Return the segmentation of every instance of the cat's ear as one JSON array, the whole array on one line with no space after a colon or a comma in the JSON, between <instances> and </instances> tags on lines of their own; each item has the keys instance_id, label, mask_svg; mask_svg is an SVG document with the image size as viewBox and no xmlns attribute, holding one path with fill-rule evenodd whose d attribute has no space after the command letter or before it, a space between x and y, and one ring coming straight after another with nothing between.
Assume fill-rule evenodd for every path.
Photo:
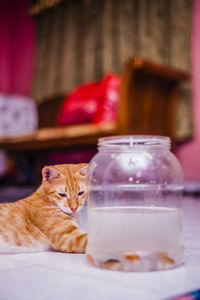
<instances>
[{"instance_id":1,"label":"cat's ear","mask_svg":"<svg viewBox=\"0 0 200 300\"><path fill-rule=\"evenodd\" d=\"M77 175L82 178L84 179L86 177L88 168L88 165L85 166L78 170Z\"/></svg>"},{"instance_id":2,"label":"cat's ear","mask_svg":"<svg viewBox=\"0 0 200 300\"><path fill-rule=\"evenodd\" d=\"M43 181L52 181L58 179L60 175L59 170L58 172L55 168L49 167L44 167L42 170L42 175Z\"/></svg>"}]
</instances>

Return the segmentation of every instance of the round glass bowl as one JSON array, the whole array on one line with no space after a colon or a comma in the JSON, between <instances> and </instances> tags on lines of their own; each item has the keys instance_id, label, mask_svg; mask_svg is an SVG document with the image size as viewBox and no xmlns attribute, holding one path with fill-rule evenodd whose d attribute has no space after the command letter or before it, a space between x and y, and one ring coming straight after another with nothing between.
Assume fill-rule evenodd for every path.
<instances>
[{"instance_id":1,"label":"round glass bowl","mask_svg":"<svg viewBox=\"0 0 200 300\"><path fill-rule=\"evenodd\" d=\"M170 138L161 136L118 136L99 139L98 152L89 163L88 179L88 242L86 253L88 261L95 266L107 269L129 271L144 271L168 269L184 263L184 248L182 242L182 231L181 227L182 219L181 200L183 188L183 172L178 160L170 150Z\"/></svg>"}]
</instances>

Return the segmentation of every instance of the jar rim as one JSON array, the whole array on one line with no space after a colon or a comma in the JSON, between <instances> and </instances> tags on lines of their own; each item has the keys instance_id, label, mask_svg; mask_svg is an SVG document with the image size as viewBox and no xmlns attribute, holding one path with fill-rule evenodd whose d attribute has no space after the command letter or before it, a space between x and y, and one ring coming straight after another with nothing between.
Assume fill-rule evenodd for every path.
<instances>
[{"instance_id":1,"label":"jar rim","mask_svg":"<svg viewBox=\"0 0 200 300\"><path fill-rule=\"evenodd\" d=\"M170 149L171 142L169 137L165 136L149 135L123 135L119 136L112 136L100 138L98 140L98 146L101 148L106 148L108 149L113 148L117 148L121 147L125 148L132 149L136 147L145 147L143 146L152 147L161 147L165 148Z\"/></svg>"}]
</instances>

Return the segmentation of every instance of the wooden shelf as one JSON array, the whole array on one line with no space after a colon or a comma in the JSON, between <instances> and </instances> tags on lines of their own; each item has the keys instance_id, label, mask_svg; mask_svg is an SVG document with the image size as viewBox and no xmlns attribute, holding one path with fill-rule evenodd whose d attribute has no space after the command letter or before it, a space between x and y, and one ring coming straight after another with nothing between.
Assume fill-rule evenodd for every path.
<instances>
[{"instance_id":1,"label":"wooden shelf","mask_svg":"<svg viewBox=\"0 0 200 300\"><path fill-rule=\"evenodd\" d=\"M175 144L175 107L179 90L180 84L184 81L190 78L189 74L173 68L159 64L137 57L133 57L125 63L122 75L122 79L120 93L120 102L118 116L118 120L114 123L90 124L84 124L59 127L55 127L57 114L63 99L61 96L53 97L39 106L39 128L34 134L17 137L0 139L0 148L11 152L28 151L36 152L40 156L40 150L50 151L61 148L65 149L87 145L96 146L98 138L111 135L130 134L163 135L168 136L172 139L172 143Z\"/></svg>"},{"instance_id":2,"label":"wooden shelf","mask_svg":"<svg viewBox=\"0 0 200 300\"><path fill-rule=\"evenodd\" d=\"M116 123L104 123L100 124L83 124L79 125L49 128L44 128L37 130L34 134L17 137L13 137L0 139L0 148L10 151L15 152L22 151L27 150L25 151L56 149L72 147L83 145L96 145L98 138L105 136L113 135L118 133L119 131Z\"/></svg>"}]
</instances>

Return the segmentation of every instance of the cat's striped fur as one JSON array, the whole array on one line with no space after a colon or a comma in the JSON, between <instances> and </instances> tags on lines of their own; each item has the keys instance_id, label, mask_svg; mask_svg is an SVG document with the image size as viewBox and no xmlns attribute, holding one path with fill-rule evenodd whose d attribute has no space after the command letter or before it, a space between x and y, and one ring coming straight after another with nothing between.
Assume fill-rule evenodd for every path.
<instances>
[{"instance_id":1,"label":"cat's striped fur","mask_svg":"<svg viewBox=\"0 0 200 300\"><path fill-rule=\"evenodd\" d=\"M85 179L87 164L64 164L44 167L42 171L43 178L41 186L30 196L24 199L11 203L4 203L0 204L0 253L4 252L9 253L27 251L41 251L51 249L67 252L85 252L85 248L87 243L87 235L78 225L75 219L76 212L81 209L86 197L87 191Z\"/></svg>"}]
</instances>

